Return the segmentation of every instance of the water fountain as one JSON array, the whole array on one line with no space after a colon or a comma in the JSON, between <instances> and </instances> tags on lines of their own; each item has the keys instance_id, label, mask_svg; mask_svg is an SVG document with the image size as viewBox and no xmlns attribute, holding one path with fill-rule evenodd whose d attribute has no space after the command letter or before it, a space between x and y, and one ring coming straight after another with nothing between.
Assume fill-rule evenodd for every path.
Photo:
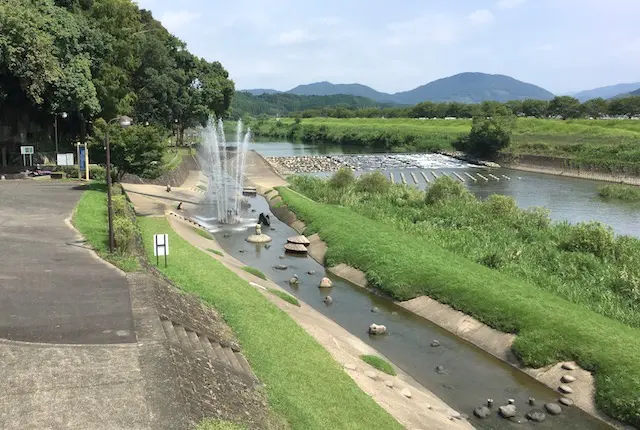
<instances>
[{"instance_id":1,"label":"water fountain","mask_svg":"<svg viewBox=\"0 0 640 430\"><path fill-rule=\"evenodd\" d=\"M222 120L215 121L211 119L206 127L201 131L202 141L199 157L203 172L208 179L207 198L207 205L210 209L206 215L208 221L212 220L219 224L237 224L242 222L241 213L243 199L244 177L247 150L251 135L250 128L244 133L242 121L238 121L236 132L236 143L232 146L227 144Z\"/></svg>"}]
</instances>

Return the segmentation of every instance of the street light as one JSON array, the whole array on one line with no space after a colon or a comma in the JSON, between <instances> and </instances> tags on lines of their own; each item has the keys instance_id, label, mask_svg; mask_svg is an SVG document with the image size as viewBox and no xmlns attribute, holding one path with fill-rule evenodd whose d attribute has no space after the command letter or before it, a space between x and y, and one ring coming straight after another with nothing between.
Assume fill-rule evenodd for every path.
<instances>
[{"instance_id":1,"label":"street light","mask_svg":"<svg viewBox=\"0 0 640 430\"><path fill-rule=\"evenodd\" d=\"M133 119L127 116L120 116L110 120L107 125L105 136L106 162L107 192L108 216L109 253L113 253L115 245L113 226L112 194L111 189L112 181L111 177L110 154L109 131L109 125L117 121L121 128L127 128L133 121Z\"/></svg>"},{"instance_id":2,"label":"street light","mask_svg":"<svg viewBox=\"0 0 640 430\"><path fill-rule=\"evenodd\" d=\"M56 157L56 159L59 152L58 145L58 114L55 114L54 118L55 138ZM67 112L63 112L59 115L64 119L66 119L68 115Z\"/></svg>"}]
</instances>

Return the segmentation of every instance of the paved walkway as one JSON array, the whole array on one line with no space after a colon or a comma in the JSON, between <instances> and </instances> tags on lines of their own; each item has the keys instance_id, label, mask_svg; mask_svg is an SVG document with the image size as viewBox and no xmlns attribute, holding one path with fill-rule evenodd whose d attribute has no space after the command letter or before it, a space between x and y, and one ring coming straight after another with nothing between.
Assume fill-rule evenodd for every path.
<instances>
[{"instance_id":1,"label":"paved walkway","mask_svg":"<svg viewBox=\"0 0 640 430\"><path fill-rule=\"evenodd\" d=\"M145 323L154 319L145 318L144 300L136 299L134 316L130 291L139 296L136 278L129 280L118 270L101 261L84 243L67 221L83 191L75 184L20 180L0 182L0 316L0 429L186 429L185 414L174 394L179 391L168 364L172 361L163 342L164 336L152 337Z\"/></svg>"},{"instance_id":2,"label":"paved walkway","mask_svg":"<svg viewBox=\"0 0 640 430\"><path fill-rule=\"evenodd\" d=\"M82 193L73 183L47 183L36 181L7 181L0 183L0 200L3 206L0 215L0 338L23 341L83 344L126 343L135 342L129 289L125 276L95 257L65 220L70 216Z\"/></svg>"}]
</instances>

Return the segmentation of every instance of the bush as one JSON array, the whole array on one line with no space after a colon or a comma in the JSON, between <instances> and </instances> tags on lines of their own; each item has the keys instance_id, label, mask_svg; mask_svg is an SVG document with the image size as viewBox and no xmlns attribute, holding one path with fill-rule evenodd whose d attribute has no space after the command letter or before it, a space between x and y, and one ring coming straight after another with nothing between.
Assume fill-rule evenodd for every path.
<instances>
[{"instance_id":1,"label":"bush","mask_svg":"<svg viewBox=\"0 0 640 430\"><path fill-rule=\"evenodd\" d=\"M586 223L580 223L570 228L568 236L561 245L562 249L573 252L581 252L590 253L598 257L603 258L613 253L615 242L613 230L609 227L597 222L590 222Z\"/></svg>"},{"instance_id":2,"label":"bush","mask_svg":"<svg viewBox=\"0 0 640 430\"><path fill-rule=\"evenodd\" d=\"M127 217L129 213L129 203L124 195L112 195L112 206L114 217Z\"/></svg>"},{"instance_id":3,"label":"bush","mask_svg":"<svg viewBox=\"0 0 640 430\"><path fill-rule=\"evenodd\" d=\"M123 217L114 217L113 224L115 242L117 250L123 253L128 253L132 248L137 232L136 226L130 218L125 216Z\"/></svg>"},{"instance_id":4,"label":"bush","mask_svg":"<svg viewBox=\"0 0 640 430\"><path fill-rule=\"evenodd\" d=\"M344 189L352 185L355 181L355 177L354 172L350 169L342 167L329 179L329 186L333 188L340 189Z\"/></svg>"},{"instance_id":5,"label":"bush","mask_svg":"<svg viewBox=\"0 0 640 430\"><path fill-rule=\"evenodd\" d=\"M425 196L425 203L431 205L445 202L449 200L460 199L471 200L475 197L467 190L465 186L458 182L447 176L441 176L433 182L431 186L428 189Z\"/></svg>"},{"instance_id":6,"label":"bush","mask_svg":"<svg viewBox=\"0 0 640 430\"><path fill-rule=\"evenodd\" d=\"M598 188L598 194L602 197L613 198L630 201L640 201L640 187L628 185L614 184L616 185L608 185L602 186Z\"/></svg>"},{"instance_id":7,"label":"bush","mask_svg":"<svg viewBox=\"0 0 640 430\"><path fill-rule=\"evenodd\" d=\"M364 174L358 179L355 185L356 191L361 192L373 193L382 194L386 194L389 190L391 185L389 180L379 171L375 171L375 172Z\"/></svg>"}]
</instances>

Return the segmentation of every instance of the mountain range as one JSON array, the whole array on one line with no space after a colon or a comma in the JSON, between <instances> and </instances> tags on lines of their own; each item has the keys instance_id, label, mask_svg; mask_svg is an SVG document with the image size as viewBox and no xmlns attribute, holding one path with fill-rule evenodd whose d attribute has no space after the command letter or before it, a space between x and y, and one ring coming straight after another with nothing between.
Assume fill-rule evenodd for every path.
<instances>
[{"instance_id":1,"label":"mountain range","mask_svg":"<svg viewBox=\"0 0 640 430\"><path fill-rule=\"evenodd\" d=\"M326 81L297 86L287 91L280 91L272 89L254 89L240 90L254 95L284 93L309 96L313 95L324 96L343 94L368 98L381 103L389 103L411 105L426 101L443 102L477 103L485 101L494 101L505 102L511 100L535 99L548 100L553 98L554 94L538 86L520 81L509 76L474 72L466 72L433 81L408 91L404 91L391 94L378 91L368 86L356 83L348 84L335 84ZM571 94L582 102L591 99L600 97L606 99L623 96L632 95L640 88L640 82L613 85L577 92Z\"/></svg>"},{"instance_id":2,"label":"mountain range","mask_svg":"<svg viewBox=\"0 0 640 430\"><path fill-rule=\"evenodd\" d=\"M635 83L625 83L602 87L570 94L581 102L597 98L609 99L618 96L624 95L640 88L640 81Z\"/></svg>"},{"instance_id":3,"label":"mountain range","mask_svg":"<svg viewBox=\"0 0 640 430\"><path fill-rule=\"evenodd\" d=\"M411 105L426 101L443 102L477 103L491 100L503 102L511 100L534 99L549 100L555 97L552 93L540 87L520 81L508 76L471 72L467 72L439 79L411 90L392 94L380 92L368 86L356 83L350 84L335 84L325 81L298 86L284 93L303 95L329 95L346 94L369 98L381 103L391 103ZM272 94L280 91L268 89L253 89L244 91L256 95L267 93Z\"/></svg>"}]
</instances>

